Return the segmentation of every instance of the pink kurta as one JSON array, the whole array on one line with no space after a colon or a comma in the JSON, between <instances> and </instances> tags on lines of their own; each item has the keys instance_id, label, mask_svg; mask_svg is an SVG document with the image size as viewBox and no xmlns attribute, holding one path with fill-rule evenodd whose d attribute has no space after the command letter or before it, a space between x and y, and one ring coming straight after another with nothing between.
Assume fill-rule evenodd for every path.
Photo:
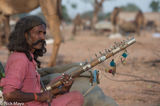
<instances>
[{"instance_id":1,"label":"pink kurta","mask_svg":"<svg viewBox=\"0 0 160 106\"><path fill-rule=\"evenodd\" d=\"M28 60L28 59L24 53L18 52L13 52L8 59L5 70L5 73L6 77L2 79L0 84L3 88L3 93L8 93L13 91L17 89L23 91L21 92L30 93L40 93L41 88L40 81L40 76L36 70L36 62L33 60L32 62ZM83 97L79 92L75 91L73 92L67 93L63 95L53 99L51 105L54 106L82 106L83 104ZM30 101L32 102L26 102L25 105L32 106L47 106L47 103L43 103L35 101Z\"/></svg>"}]
</instances>

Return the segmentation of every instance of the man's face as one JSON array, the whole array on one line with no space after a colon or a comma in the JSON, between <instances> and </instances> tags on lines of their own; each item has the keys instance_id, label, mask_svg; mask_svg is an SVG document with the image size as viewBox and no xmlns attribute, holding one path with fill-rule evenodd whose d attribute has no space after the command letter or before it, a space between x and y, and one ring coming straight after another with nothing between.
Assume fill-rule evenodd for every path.
<instances>
[{"instance_id":1,"label":"man's face","mask_svg":"<svg viewBox=\"0 0 160 106\"><path fill-rule=\"evenodd\" d=\"M32 28L29 32L29 34L27 34L27 41L32 48L35 49L41 49L45 40L46 33L46 29L45 25L41 24L43 25L39 25Z\"/></svg>"}]
</instances>

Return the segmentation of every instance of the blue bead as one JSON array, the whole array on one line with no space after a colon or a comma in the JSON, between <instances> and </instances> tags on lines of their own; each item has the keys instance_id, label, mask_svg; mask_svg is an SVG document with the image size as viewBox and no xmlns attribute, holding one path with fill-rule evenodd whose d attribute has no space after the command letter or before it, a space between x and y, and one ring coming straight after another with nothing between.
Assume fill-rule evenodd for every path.
<instances>
[{"instance_id":1,"label":"blue bead","mask_svg":"<svg viewBox=\"0 0 160 106\"><path fill-rule=\"evenodd\" d=\"M123 53L122 56L125 58L128 56L127 53Z\"/></svg>"},{"instance_id":2,"label":"blue bead","mask_svg":"<svg viewBox=\"0 0 160 106\"><path fill-rule=\"evenodd\" d=\"M113 59L110 63L110 66L114 67L116 65Z\"/></svg>"}]
</instances>

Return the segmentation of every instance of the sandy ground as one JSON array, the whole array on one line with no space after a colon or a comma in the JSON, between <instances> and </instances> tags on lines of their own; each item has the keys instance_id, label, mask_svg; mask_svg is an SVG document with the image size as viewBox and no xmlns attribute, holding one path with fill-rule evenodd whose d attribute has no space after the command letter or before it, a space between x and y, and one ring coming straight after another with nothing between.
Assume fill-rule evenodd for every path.
<instances>
[{"instance_id":1,"label":"sandy ground","mask_svg":"<svg viewBox=\"0 0 160 106\"><path fill-rule=\"evenodd\" d=\"M100 72L100 82L99 86L101 87L105 94L111 97L121 106L160 106L160 50L160 38L154 38L151 36L152 32L148 31L142 31L140 36L135 36L137 42L131 46L127 49L129 54L126 65L121 64L120 59L122 52L109 59L103 63L96 66L92 69L98 69ZM63 64L77 62L82 62L87 60L89 61L95 57L95 52L98 56L99 51L103 51L108 48L116 41L120 41L126 39L125 37L114 39L109 39L106 35L106 33L97 35L93 32L88 31L84 31L78 32L77 36L73 38L71 32L71 27L69 26L64 28L63 34L64 38L64 43L62 43L58 55L57 64ZM117 64L117 73L114 77L109 73L105 73L105 68L109 67L109 62L114 58ZM47 52L43 58L40 58L43 67L47 66L51 54L52 46L50 43L47 47ZM4 47L0 47L0 59L4 64L7 60L7 49Z\"/></svg>"}]
</instances>

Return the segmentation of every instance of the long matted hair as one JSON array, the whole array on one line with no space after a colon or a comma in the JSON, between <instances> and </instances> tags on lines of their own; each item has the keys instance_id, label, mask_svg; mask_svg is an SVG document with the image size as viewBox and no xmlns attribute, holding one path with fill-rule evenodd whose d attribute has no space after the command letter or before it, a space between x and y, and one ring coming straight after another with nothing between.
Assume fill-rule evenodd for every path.
<instances>
[{"instance_id":1,"label":"long matted hair","mask_svg":"<svg viewBox=\"0 0 160 106\"><path fill-rule=\"evenodd\" d=\"M29 60L30 61L32 61L32 57L30 53L31 48L27 42L26 38L25 37L25 33L28 33L29 35L29 32L33 27L43 24L46 26L45 22L40 18L37 16L28 16L21 18L16 24L15 28L11 34L10 33L8 48L10 52L15 51L20 52L24 52ZM46 45L45 41L44 40L42 48L37 50L35 50L34 54L33 52L34 56L34 59L37 63L37 65L40 69L40 66L41 62L36 59L40 56L44 56L43 55L46 51L45 45Z\"/></svg>"}]
</instances>

